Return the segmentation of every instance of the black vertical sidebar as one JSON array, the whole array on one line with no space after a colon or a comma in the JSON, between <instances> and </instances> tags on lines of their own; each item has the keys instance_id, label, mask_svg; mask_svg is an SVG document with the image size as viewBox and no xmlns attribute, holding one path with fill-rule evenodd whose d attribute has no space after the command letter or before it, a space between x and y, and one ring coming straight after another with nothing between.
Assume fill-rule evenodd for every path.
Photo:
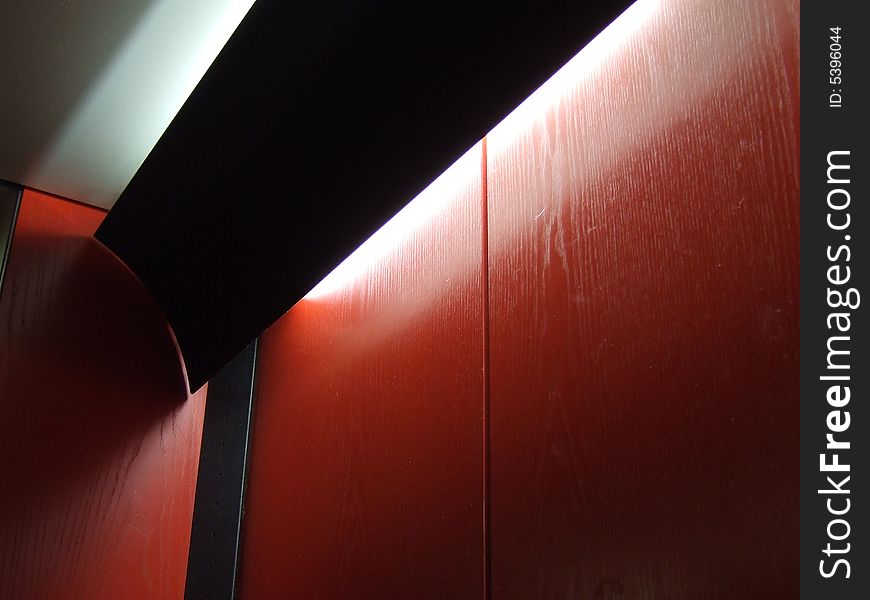
<instances>
[{"instance_id":1,"label":"black vertical sidebar","mask_svg":"<svg viewBox=\"0 0 870 600\"><path fill-rule=\"evenodd\" d=\"M800 552L801 597L846 600L870 597L870 532L868 528L868 440L870 431L867 401L870 385L867 350L870 336L865 305L870 260L867 253L870 226L868 142L866 113L869 101L866 72L870 62L867 49L870 36L862 2L809 0L801 5L801 389L800 409L801 463L801 509Z\"/></svg>"},{"instance_id":2,"label":"black vertical sidebar","mask_svg":"<svg viewBox=\"0 0 870 600\"><path fill-rule=\"evenodd\" d=\"M214 377L210 380L208 387L190 545L185 597L190 600L203 600L230 599L234 597L240 539L240 531L245 487L247 455L252 409L257 347L257 340L239 354Z\"/></svg>"},{"instance_id":3,"label":"black vertical sidebar","mask_svg":"<svg viewBox=\"0 0 870 600\"><path fill-rule=\"evenodd\" d=\"M0 180L0 292L2 292L6 265L10 251L13 233L16 221L21 199L22 190L21 186Z\"/></svg>"}]
</instances>

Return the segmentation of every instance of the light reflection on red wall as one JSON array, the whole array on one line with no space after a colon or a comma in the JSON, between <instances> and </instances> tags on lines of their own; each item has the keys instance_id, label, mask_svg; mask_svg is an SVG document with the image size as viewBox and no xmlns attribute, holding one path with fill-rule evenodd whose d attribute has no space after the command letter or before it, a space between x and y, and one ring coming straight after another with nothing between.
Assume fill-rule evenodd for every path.
<instances>
[{"instance_id":1,"label":"light reflection on red wall","mask_svg":"<svg viewBox=\"0 0 870 600\"><path fill-rule=\"evenodd\" d=\"M794 598L798 585L798 169L799 139L798 2L642 0L487 137L485 158L475 149L443 177L424 200L443 203L435 217L377 240L377 257L351 259L352 277L330 279L263 336L242 567L242 595L296 594L300 597L480 597L489 592L496 598ZM490 446L484 445L488 401Z\"/></svg>"}]
</instances>

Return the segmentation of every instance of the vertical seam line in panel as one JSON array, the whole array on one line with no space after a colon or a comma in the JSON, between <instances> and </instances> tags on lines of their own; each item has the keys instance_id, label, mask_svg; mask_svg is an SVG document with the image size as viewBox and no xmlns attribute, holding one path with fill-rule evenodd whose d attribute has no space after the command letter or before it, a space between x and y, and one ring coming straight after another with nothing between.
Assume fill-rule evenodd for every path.
<instances>
[{"instance_id":1,"label":"vertical seam line in panel","mask_svg":"<svg viewBox=\"0 0 870 600\"><path fill-rule=\"evenodd\" d=\"M481 271L483 332L482 348L483 392L483 451L484 457L483 496L484 594L485 600L490 600L492 596L491 499L491 449L490 384L490 330L489 283L488 223L487 141L486 136L482 139L481 168L481 198L482 262Z\"/></svg>"}]
</instances>

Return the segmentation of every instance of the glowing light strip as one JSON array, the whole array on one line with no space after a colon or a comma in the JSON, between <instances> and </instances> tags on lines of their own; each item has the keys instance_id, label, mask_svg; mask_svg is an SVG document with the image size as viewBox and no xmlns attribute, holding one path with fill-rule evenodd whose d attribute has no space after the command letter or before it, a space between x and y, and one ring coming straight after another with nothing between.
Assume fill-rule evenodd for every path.
<instances>
[{"instance_id":1,"label":"glowing light strip","mask_svg":"<svg viewBox=\"0 0 870 600\"><path fill-rule=\"evenodd\" d=\"M305 296L305 300L321 299L341 291L375 268L378 262L395 249L401 241L413 236L421 227L437 218L451 198L456 197L451 191L456 183L471 175L462 169L478 169L477 163L460 159L365 242ZM498 125L498 129L527 126L529 118L540 118L549 105L587 73L595 70L605 58L618 51L637 29L655 14L659 5L658 0L639 0L628 9Z\"/></svg>"},{"instance_id":2,"label":"glowing light strip","mask_svg":"<svg viewBox=\"0 0 870 600\"><path fill-rule=\"evenodd\" d=\"M660 0L638 0L615 20L498 124L493 130L517 127L526 128L530 120L543 117L546 113L546 109L554 104L565 93L599 69L607 59L616 55L642 26L646 24L659 12Z\"/></svg>"},{"instance_id":3,"label":"glowing light strip","mask_svg":"<svg viewBox=\"0 0 870 600\"><path fill-rule=\"evenodd\" d=\"M393 252L402 241L413 237L426 225L436 220L457 196L457 187L465 185L481 172L479 160L466 160L467 155L478 150L479 143L459 159L414 199L385 224L306 295L305 300L320 299L338 292L350 286L357 280L376 268L380 261Z\"/></svg>"}]
</instances>

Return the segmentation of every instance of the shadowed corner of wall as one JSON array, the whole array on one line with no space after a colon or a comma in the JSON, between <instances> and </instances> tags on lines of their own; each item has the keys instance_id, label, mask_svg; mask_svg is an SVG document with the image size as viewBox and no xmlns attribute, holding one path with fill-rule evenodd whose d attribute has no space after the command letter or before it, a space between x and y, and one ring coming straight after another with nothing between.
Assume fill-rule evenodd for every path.
<instances>
[{"instance_id":1,"label":"shadowed corner of wall","mask_svg":"<svg viewBox=\"0 0 870 600\"><path fill-rule=\"evenodd\" d=\"M36 234L24 231L16 234L14 252L7 271L6 288L0 300L0 326L4 334L0 371L0 466L6 479L0 499L0 530L13 520L92 478L117 455L133 451L134 458L147 433L177 411L189 396L167 324L157 307L139 283L93 239L85 236Z\"/></svg>"}]
</instances>

